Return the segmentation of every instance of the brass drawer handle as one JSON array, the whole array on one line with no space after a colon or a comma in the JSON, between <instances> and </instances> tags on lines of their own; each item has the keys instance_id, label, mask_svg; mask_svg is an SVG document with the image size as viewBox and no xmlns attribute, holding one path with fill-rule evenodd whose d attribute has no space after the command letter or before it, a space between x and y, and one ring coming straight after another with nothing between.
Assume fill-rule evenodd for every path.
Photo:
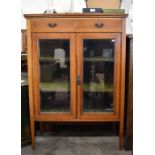
<instances>
[{"instance_id":1,"label":"brass drawer handle","mask_svg":"<svg viewBox=\"0 0 155 155\"><path fill-rule=\"evenodd\" d=\"M48 23L48 26L52 28L57 26L57 23Z\"/></svg>"},{"instance_id":2,"label":"brass drawer handle","mask_svg":"<svg viewBox=\"0 0 155 155\"><path fill-rule=\"evenodd\" d=\"M105 26L104 25L103 23L95 23L95 25L97 28L101 28Z\"/></svg>"}]
</instances>

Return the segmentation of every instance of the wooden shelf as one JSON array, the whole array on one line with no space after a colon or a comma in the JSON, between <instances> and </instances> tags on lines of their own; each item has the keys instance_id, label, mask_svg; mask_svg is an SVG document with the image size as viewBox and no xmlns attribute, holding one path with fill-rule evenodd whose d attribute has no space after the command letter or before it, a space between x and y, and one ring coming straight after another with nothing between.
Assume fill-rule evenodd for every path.
<instances>
[{"instance_id":1,"label":"wooden shelf","mask_svg":"<svg viewBox=\"0 0 155 155\"><path fill-rule=\"evenodd\" d=\"M67 83L59 82L54 82L52 83L46 82L42 83L40 83L40 90L43 92L69 92L69 85L68 87Z\"/></svg>"},{"instance_id":2,"label":"wooden shelf","mask_svg":"<svg viewBox=\"0 0 155 155\"><path fill-rule=\"evenodd\" d=\"M98 62L103 61L106 62L104 61L109 62L113 62L114 60L114 58L113 57L107 58L99 58L95 57L97 58L93 57L95 58L85 58L83 59L84 61L95 62L93 61ZM62 59L51 57L40 57L39 60L42 61L46 61L50 62L55 61L60 62L61 60L65 61L69 61L69 58Z\"/></svg>"},{"instance_id":3,"label":"wooden shelf","mask_svg":"<svg viewBox=\"0 0 155 155\"><path fill-rule=\"evenodd\" d=\"M113 62L114 60L114 58L113 57L105 58L101 58L95 57L93 58L84 58L84 61L94 62L98 62L102 61L106 62L104 61L109 62Z\"/></svg>"},{"instance_id":4,"label":"wooden shelf","mask_svg":"<svg viewBox=\"0 0 155 155\"><path fill-rule=\"evenodd\" d=\"M52 61L60 62L61 60L65 61L69 61L69 58L62 59L58 58L50 57L40 57L39 60L43 62L54 62Z\"/></svg>"},{"instance_id":5,"label":"wooden shelf","mask_svg":"<svg viewBox=\"0 0 155 155\"><path fill-rule=\"evenodd\" d=\"M84 92L113 92L113 85L112 84L108 84L96 83L84 83L83 88L84 88Z\"/></svg>"},{"instance_id":6,"label":"wooden shelf","mask_svg":"<svg viewBox=\"0 0 155 155\"><path fill-rule=\"evenodd\" d=\"M69 90L70 92L69 87L67 83L60 82L56 82L50 83L46 82L44 83L40 83L40 88L41 92L69 92ZM84 92L113 92L113 85L111 84L92 83L84 83L83 88L84 88Z\"/></svg>"}]
</instances>

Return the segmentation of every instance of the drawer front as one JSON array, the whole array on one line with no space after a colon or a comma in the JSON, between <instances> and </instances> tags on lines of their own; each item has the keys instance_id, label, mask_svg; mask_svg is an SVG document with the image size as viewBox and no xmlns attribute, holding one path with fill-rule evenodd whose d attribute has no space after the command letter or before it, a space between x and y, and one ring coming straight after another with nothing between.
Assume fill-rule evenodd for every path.
<instances>
[{"instance_id":1,"label":"drawer front","mask_svg":"<svg viewBox=\"0 0 155 155\"><path fill-rule=\"evenodd\" d=\"M77 30L75 31L82 32L121 32L122 30L122 21L121 19L109 18L107 19L82 19L78 21L77 19Z\"/></svg>"},{"instance_id":2,"label":"drawer front","mask_svg":"<svg viewBox=\"0 0 155 155\"><path fill-rule=\"evenodd\" d=\"M47 19L47 18L45 19L32 19L31 22L31 27L32 32L121 32L122 30L122 20L117 18L109 18L105 19L101 18L96 19L80 18L82 19L76 18L72 19L62 18L50 19L52 18Z\"/></svg>"},{"instance_id":3,"label":"drawer front","mask_svg":"<svg viewBox=\"0 0 155 155\"><path fill-rule=\"evenodd\" d=\"M61 19L55 18L57 19L52 18L54 19L48 18L50 19L45 18L47 19L32 19L31 22L31 28L32 32L74 32L76 24L72 19L64 19L66 18Z\"/></svg>"}]
</instances>

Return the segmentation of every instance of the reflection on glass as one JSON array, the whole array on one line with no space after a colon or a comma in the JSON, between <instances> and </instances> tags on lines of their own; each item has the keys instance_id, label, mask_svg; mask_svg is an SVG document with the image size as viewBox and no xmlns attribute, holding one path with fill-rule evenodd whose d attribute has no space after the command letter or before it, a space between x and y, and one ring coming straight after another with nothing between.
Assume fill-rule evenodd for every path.
<instances>
[{"instance_id":1,"label":"reflection on glass","mask_svg":"<svg viewBox=\"0 0 155 155\"><path fill-rule=\"evenodd\" d=\"M84 92L83 111L86 112L112 112L113 110L113 88L114 68L114 44L115 40L111 39L85 39L83 42L83 56L84 64L83 68Z\"/></svg>"},{"instance_id":2,"label":"reflection on glass","mask_svg":"<svg viewBox=\"0 0 155 155\"><path fill-rule=\"evenodd\" d=\"M44 39L40 39L39 42L39 54L40 74L40 87L41 107L41 111L44 112L69 112L70 110L70 72L69 49L70 45L69 40L60 40Z\"/></svg>"}]
</instances>

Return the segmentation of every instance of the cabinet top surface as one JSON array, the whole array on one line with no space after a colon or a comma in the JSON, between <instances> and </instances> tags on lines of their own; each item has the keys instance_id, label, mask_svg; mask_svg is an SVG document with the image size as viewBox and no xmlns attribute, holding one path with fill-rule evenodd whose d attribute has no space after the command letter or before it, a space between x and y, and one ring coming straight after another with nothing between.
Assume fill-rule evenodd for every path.
<instances>
[{"instance_id":1,"label":"cabinet top surface","mask_svg":"<svg viewBox=\"0 0 155 155\"><path fill-rule=\"evenodd\" d=\"M54 14L24 14L24 16L26 19L37 18L126 18L127 16L127 14L119 13L56 13Z\"/></svg>"}]
</instances>

